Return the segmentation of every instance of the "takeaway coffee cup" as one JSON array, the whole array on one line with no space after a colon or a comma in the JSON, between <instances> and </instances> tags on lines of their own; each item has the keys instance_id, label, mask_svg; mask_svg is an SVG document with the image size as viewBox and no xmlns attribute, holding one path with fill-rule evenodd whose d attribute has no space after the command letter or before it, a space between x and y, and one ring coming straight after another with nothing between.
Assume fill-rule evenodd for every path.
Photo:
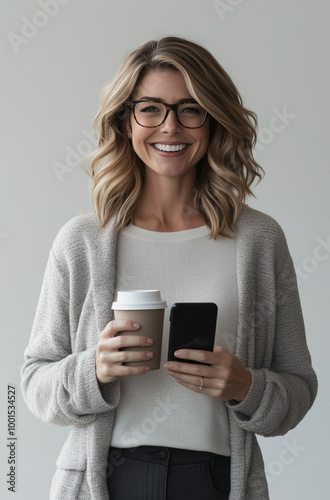
<instances>
[{"instance_id":1,"label":"takeaway coffee cup","mask_svg":"<svg viewBox=\"0 0 330 500\"><path fill-rule=\"evenodd\" d=\"M118 335L144 335L152 338L154 343L150 346L128 347L122 350L139 351L153 351L153 358L150 360L127 363L132 366L149 366L151 370L156 370L160 368L160 363L163 333L164 311L167 306L166 301L161 300L161 295L159 290L131 290L127 291L118 291L117 297L117 301L113 303L112 308L114 312L115 319L119 319L130 320L139 323L141 326L138 331L130 331L118 332Z\"/></svg>"}]
</instances>

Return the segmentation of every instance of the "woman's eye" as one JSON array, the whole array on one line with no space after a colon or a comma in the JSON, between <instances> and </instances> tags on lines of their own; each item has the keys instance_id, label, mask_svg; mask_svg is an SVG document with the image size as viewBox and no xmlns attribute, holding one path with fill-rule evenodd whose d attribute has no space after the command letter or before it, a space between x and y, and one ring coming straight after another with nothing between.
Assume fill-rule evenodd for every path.
<instances>
[{"instance_id":1,"label":"woman's eye","mask_svg":"<svg viewBox=\"0 0 330 500\"><path fill-rule=\"evenodd\" d=\"M193 107L186 107L181 110L182 113L193 114L200 114L200 109Z\"/></svg>"},{"instance_id":2,"label":"woman's eye","mask_svg":"<svg viewBox=\"0 0 330 500\"><path fill-rule=\"evenodd\" d=\"M159 112L159 109L157 107L153 106L147 106L142 108L138 111L140 112L145 113L152 113Z\"/></svg>"}]
</instances>

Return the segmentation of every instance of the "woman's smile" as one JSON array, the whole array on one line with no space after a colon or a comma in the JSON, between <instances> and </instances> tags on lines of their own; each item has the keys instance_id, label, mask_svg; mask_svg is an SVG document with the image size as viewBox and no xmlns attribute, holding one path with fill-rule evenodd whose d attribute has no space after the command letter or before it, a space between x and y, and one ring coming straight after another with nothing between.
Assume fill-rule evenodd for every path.
<instances>
[{"instance_id":1,"label":"woman's smile","mask_svg":"<svg viewBox=\"0 0 330 500\"><path fill-rule=\"evenodd\" d=\"M167 157L173 157L180 156L184 155L187 151L190 145L191 144L185 143L179 143L157 142L159 143L155 143L151 144L152 148L156 150L156 151L160 156Z\"/></svg>"}]
</instances>

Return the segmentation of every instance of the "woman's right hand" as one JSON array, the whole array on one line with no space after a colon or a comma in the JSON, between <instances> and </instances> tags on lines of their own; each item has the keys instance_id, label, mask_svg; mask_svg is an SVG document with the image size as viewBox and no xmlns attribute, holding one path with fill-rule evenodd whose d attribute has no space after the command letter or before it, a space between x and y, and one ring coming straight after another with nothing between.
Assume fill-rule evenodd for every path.
<instances>
[{"instance_id":1,"label":"woman's right hand","mask_svg":"<svg viewBox=\"0 0 330 500\"><path fill-rule=\"evenodd\" d=\"M135 366L123 365L123 363L150 360L154 353L147 351L122 351L121 348L126 347L144 347L149 346L154 342L151 338L141 335L118 335L118 332L125 331L132 331L136 332L141 326L133 321L123 320L114 320L109 322L100 335L96 355L96 375L100 386L115 381L119 376L136 375L141 375L146 373L151 369L147 366Z\"/></svg>"}]
</instances>

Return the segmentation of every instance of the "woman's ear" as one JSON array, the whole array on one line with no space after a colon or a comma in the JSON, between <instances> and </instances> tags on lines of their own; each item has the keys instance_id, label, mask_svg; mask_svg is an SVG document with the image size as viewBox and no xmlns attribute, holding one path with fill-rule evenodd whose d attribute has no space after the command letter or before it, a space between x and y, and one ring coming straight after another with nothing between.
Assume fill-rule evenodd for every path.
<instances>
[{"instance_id":1,"label":"woman's ear","mask_svg":"<svg viewBox=\"0 0 330 500\"><path fill-rule=\"evenodd\" d=\"M129 139L132 135L131 124L131 115L130 110L127 106L126 110L127 114L125 115L124 124L124 129Z\"/></svg>"}]
</instances>

